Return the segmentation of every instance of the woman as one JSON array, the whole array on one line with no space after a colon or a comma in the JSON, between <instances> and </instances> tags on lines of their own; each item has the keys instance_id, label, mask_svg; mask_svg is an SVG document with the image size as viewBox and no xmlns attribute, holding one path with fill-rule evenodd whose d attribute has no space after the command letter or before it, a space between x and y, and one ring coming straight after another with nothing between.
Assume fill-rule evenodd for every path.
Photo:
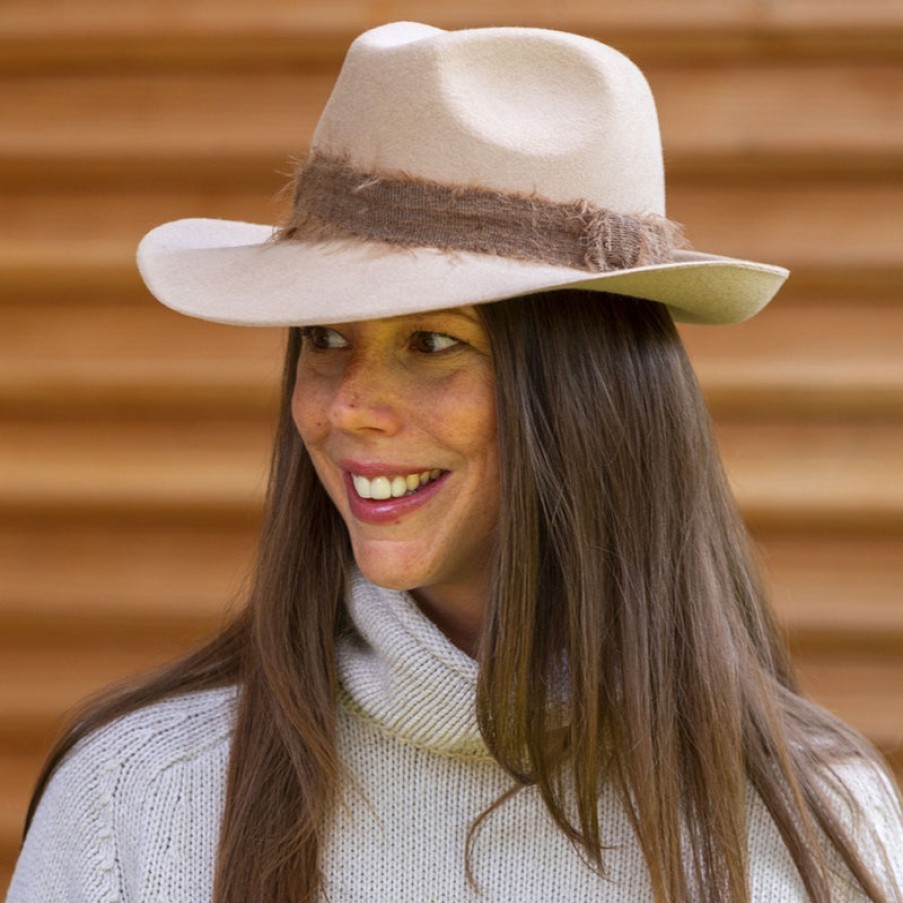
<instances>
[{"instance_id":1,"label":"woman","mask_svg":"<svg viewBox=\"0 0 903 903\"><path fill-rule=\"evenodd\" d=\"M39 785L9 903L38 900L299 901L417 900L776 901L901 900L903 823L894 786L863 740L797 694L713 446L706 413L671 318L734 323L766 305L787 274L779 268L680 249L679 229L665 219L661 151L652 97L640 72L616 51L582 37L528 28L448 32L403 22L370 31L354 42L296 181L292 213L273 239L267 227L198 219L167 224L144 238L138 260L153 294L182 312L225 322L290 325L283 399L256 578L246 610L212 643L149 682L112 694L90 708L55 749Z\"/></svg>"}]
</instances>

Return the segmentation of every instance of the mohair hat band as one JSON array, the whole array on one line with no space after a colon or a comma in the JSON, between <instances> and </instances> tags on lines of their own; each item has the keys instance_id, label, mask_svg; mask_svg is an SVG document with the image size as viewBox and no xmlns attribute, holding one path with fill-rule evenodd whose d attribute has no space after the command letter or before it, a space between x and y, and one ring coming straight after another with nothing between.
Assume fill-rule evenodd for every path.
<instances>
[{"instance_id":1,"label":"mohair hat band","mask_svg":"<svg viewBox=\"0 0 903 903\"><path fill-rule=\"evenodd\" d=\"M755 314L771 299L788 274L782 267L690 250L666 214L663 156L654 99L645 77L631 60L609 46L578 35L536 28L487 28L449 31L401 21L369 30L353 41L297 174L294 204L280 226L211 219L178 220L152 229L138 247L138 265L149 289L163 303L190 316L239 325L313 325L387 317L484 303L563 287L616 293L665 303L676 320L710 323L737 322Z\"/></svg>"},{"instance_id":2,"label":"mohair hat band","mask_svg":"<svg viewBox=\"0 0 903 903\"><path fill-rule=\"evenodd\" d=\"M489 191L478 188L448 186L415 178L360 172L344 161L315 154L295 175L291 217L276 234L276 240L325 240L350 236L408 247L426 247L489 254L603 272L672 261L674 248L686 246L680 225L658 215L632 216L599 208L586 201L557 203L538 197Z\"/></svg>"}]
</instances>

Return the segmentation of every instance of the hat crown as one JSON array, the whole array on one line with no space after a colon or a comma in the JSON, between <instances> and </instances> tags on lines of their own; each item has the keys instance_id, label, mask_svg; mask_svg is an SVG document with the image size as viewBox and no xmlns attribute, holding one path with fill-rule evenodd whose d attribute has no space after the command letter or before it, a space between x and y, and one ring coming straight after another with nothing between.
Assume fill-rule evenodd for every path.
<instances>
[{"instance_id":1,"label":"hat crown","mask_svg":"<svg viewBox=\"0 0 903 903\"><path fill-rule=\"evenodd\" d=\"M213 219L180 220L154 228L141 242L137 261L149 289L164 303L187 314L226 323L294 326L364 320L485 303L563 288L621 294L666 304L677 319L714 323L736 322L753 315L770 300L788 274L783 268L683 249L674 239L676 225L665 220L662 150L654 102L647 82L631 60L592 39L543 29L495 28L447 32L416 23L396 23L367 31L353 44L313 138L310 158L296 174L291 214L278 227Z\"/></svg>"},{"instance_id":2,"label":"hat crown","mask_svg":"<svg viewBox=\"0 0 903 903\"><path fill-rule=\"evenodd\" d=\"M477 187L515 194L534 194L556 202L587 201L599 207L627 214L665 214L662 151L654 100L642 72L626 56L589 38L541 29L495 28L448 32L415 23L396 23L367 31L354 42L312 140L312 151L344 159L363 172L399 173L452 186Z\"/></svg>"}]
</instances>

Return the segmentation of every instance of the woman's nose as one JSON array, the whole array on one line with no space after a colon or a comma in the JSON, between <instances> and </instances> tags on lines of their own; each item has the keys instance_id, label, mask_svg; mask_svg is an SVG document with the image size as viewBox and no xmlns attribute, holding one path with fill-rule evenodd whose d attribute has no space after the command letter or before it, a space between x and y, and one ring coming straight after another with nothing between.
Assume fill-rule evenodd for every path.
<instances>
[{"instance_id":1,"label":"woman's nose","mask_svg":"<svg viewBox=\"0 0 903 903\"><path fill-rule=\"evenodd\" d=\"M403 422L402 413L404 402L402 389L389 364L366 357L357 358L351 357L337 380L329 411L330 421L335 428L351 432L375 431L392 435L399 430Z\"/></svg>"}]
</instances>

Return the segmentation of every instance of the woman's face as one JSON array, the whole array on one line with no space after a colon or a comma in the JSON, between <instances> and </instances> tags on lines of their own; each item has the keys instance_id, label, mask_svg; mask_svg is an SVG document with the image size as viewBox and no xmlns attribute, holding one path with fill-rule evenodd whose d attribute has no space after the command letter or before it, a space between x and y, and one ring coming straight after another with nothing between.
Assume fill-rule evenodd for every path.
<instances>
[{"instance_id":1,"label":"woman's face","mask_svg":"<svg viewBox=\"0 0 903 903\"><path fill-rule=\"evenodd\" d=\"M490 560L498 516L499 490L494 381L488 338L473 307L349 323L330 323L304 329L292 406L293 417L317 473L348 528L357 565L371 581L387 588L414 590L424 607L484 604L488 590Z\"/></svg>"}]
</instances>

